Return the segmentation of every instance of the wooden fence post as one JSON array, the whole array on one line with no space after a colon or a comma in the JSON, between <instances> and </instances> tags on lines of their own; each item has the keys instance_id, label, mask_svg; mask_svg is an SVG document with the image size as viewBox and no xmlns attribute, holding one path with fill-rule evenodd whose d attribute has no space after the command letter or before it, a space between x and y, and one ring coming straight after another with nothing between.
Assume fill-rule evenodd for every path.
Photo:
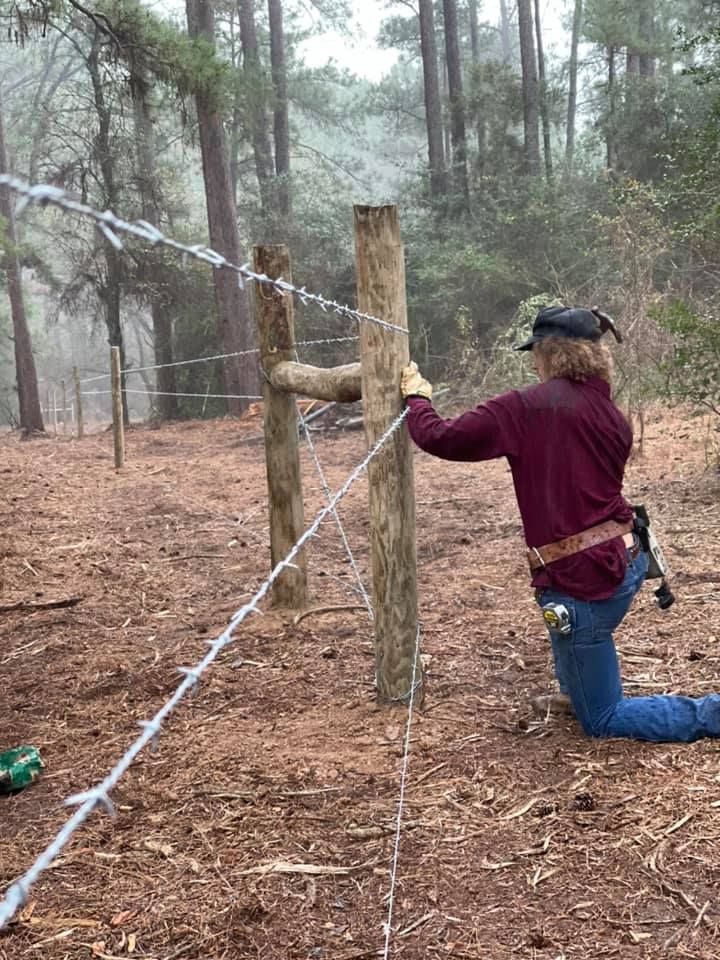
<instances>
[{"instance_id":1,"label":"wooden fence post","mask_svg":"<svg viewBox=\"0 0 720 960\"><path fill-rule=\"evenodd\" d=\"M77 437L82 439L84 432L81 392L81 387L79 373L77 366L73 366L73 375L75 394L75 409L76 415Z\"/></svg>"},{"instance_id":2,"label":"wooden fence post","mask_svg":"<svg viewBox=\"0 0 720 960\"><path fill-rule=\"evenodd\" d=\"M111 346L111 378L112 414L114 449L114 463L116 469L122 468L124 461L124 433L121 378L121 367L120 348L116 346Z\"/></svg>"},{"instance_id":3,"label":"wooden fence post","mask_svg":"<svg viewBox=\"0 0 720 960\"><path fill-rule=\"evenodd\" d=\"M261 367L265 374L262 381L271 547L271 560L273 567L284 558L304 531L304 515L299 450L297 406L295 396L275 388L269 381L272 369L280 362L294 360L294 300L271 286L256 283L254 289L254 307L257 325ZM285 568L272 586L272 602L275 606L299 609L307 604L307 577L305 551L301 550L294 561L298 569ZM254 270L273 279L281 278L291 283L290 261L287 247L283 245L254 246Z\"/></svg>"},{"instance_id":4,"label":"wooden fence post","mask_svg":"<svg viewBox=\"0 0 720 960\"><path fill-rule=\"evenodd\" d=\"M417 642L417 598L414 477L411 442L405 427L399 428L369 464L370 535L372 556L377 689L378 701L407 701L414 680L419 685L414 702L423 704L422 668ZM354 206L358 309L407 329L404 258L396 206ZM364 427L368 446L373 446L403 409L399 387L401 370L409 361L408 336L368 322L359 322Z\"/></svg>"},{"instance_id":5,"label":"wooden fence post","mask_svg":"<svg viewBox=\"0 0 720 960\"><path fill-rule=\"evenodd\" d=\"M67 435L67 397L66 384L64 378L61 382L61 390L63 414L63 436Z\"/></svg>"}]
</instances>

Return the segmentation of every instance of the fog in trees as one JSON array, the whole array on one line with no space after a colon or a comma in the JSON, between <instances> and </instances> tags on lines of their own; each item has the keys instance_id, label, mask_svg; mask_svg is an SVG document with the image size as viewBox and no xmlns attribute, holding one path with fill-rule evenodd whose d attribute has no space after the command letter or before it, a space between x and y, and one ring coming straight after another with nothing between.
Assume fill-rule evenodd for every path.
<instances>
[{"instance_id":1,"label":"fog in trees","mask_svg":"<svg viewBox=\"0 0 720 960\"><path fill-rule=\"evenodd\" d=\"M140 218L184 243L209 245L232 262L243 263L255 243L287 243L296 280L339 300L353 301L352 203L398 202L407 254L408 297L413 353L431 375L474 390L488 387L484 358L525 321L538 302L602 303L647 349L623 354L634 359L632 382L715 404L718 364L700 379L701 356L718 357L712 324L716 303L718 138L720 12L701 0L567 0L554 20L536 0L485 6L478 0L423 0L385 5L372 38L395 62L382 78L370 77L360 51L353 59L352 3L322 0L313 16L294 0L189 0L172 15L143 0L107 0L90 10L72 0L27 0L2 14L2 114L7 168L23 180L60 187L71 197L130 220ZM243 352L255 346L250 297L235 275L127 238L120 244L86 220L30 206L15 221L3 210L0 328L0 420L36 432L56 419L61 386L76 365L88 384L87 412L100 423L107 414L108 346L119 345L124 355L126 416L165 419L240 413L246 402L213 397L259 393L258 369L252 354L190 366L170 366L186 359ZM341 319L298 306L298 337L331 337L349 332ZM307 63L307 40L332 34L327 63ZM338 363L343 353L328 344L312 359Z\"/></svg>"}]
</instances>

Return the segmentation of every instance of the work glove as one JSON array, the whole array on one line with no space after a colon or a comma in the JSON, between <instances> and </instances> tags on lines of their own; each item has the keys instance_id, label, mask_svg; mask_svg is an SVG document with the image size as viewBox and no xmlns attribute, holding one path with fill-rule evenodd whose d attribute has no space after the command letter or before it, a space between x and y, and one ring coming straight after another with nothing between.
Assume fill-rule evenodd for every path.
<instances>
[{"instance_id":1,"label":"work glove","mask_svg":"<svg viewBox=\"0 0 720 960\"><path fill-rule=\"evenodd\" d=\"M416 363L412 362L402 369L400 388L403 398L407 398L411 396L416 396L431 400L432 396L432 386L421 374Z\"/></svg>"}]
</instances>

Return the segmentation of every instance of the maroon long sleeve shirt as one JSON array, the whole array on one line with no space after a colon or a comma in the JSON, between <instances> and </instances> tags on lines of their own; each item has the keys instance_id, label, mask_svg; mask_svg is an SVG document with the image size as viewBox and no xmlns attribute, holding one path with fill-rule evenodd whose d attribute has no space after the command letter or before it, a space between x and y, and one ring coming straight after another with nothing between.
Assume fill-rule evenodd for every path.
<instances>
[{"instance_id":1,"label":"maroon long sleeve shirt","mask_svg":"<svg viewBox=\"0 0 720 960\"><path fill-rule=\"evenodd\" d=\"M414 442L424 451L446 460L477 461L506 457L510 467L528 547L539 547L578 533L607 520L629 521L634 513L622 494L624 469L632 446L632 429L611 399L609 384L596 377L582 383L558 377L531 387L502 394L449 421L439 417L429 401L418 397L408 397L408 426ZM610 597L625 575L626 557L622 536L554 562L533 574L532 585L541 588L550 588L582 600L598 600Z\"/></svg>"}]
</instances>

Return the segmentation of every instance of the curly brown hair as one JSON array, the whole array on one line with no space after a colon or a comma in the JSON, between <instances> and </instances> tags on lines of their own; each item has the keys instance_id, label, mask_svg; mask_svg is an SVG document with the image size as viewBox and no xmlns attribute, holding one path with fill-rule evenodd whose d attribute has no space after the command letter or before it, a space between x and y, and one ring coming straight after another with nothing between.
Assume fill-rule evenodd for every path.
<instances>
[{"instance_id":1,"label":"curly brown hair","mask_svg":"<svg viewBox=\"0 0 720 960\"><path fill-rule=\"evenodd\" d=\"M612 375L612 357L606 345L598 341L561 337L545 337L534 344L532 351L537 355L548 378L565 378L575 381L583 382L592 377L598 377L610 383Z\"/></svg>"}]
</instances>

